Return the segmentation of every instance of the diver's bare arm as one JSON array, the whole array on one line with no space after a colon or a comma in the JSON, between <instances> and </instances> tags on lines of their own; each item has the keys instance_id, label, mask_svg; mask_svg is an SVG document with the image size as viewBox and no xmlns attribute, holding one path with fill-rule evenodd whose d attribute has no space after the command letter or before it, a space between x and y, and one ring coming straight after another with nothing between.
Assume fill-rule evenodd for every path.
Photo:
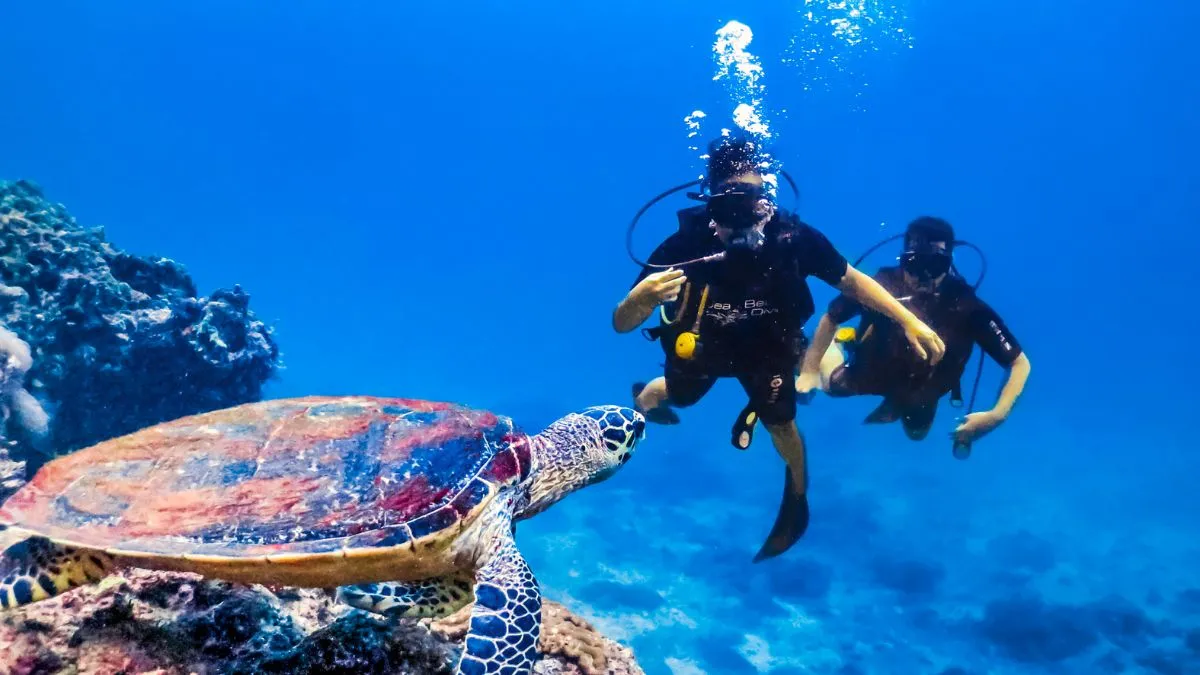
<instances>
[{"instance_id":1,"label":"diver's bare arm","mask_svg":"<svg viewBox=\"0 0 1200 675\"><path fill-rule=\"evenodd\" d=\"M625 297L614 311L612 321L614 329L619 333L626 333L632 331L644 322L651 314L658 305L650 298L639 297L632 293Z\"/></svg>"},{"instance_id":2,"label":"diver's bare arm","mask_svg":"<svg viewBox=\"0 0 1200 675\"><path fill-rule=\"evenodd\" d=\"M822 315L812 341L805 351L804 356L800 365L801 373L819 373L822 359L828 350L835 336L838 326L830 317L828 313Z\"/></svg>"},{"instance_id":3,"label":"diver's bare arm","mask_svg":"<svg viewBox=\"0 0 1200 675\"><path fill-rule=\"evenodd\" d=\"M1004 386L992 411L996 415L1002 419L1007 418L1024 388L1031 370L1031 364L1026 354L1022 353L1013 363L1009 370L1008 376Z\"/></svg>"},{"instance_id":4,"label":"diver's bare arm","mask_svg":"<svg viewBox=\"0 0 1200 675\"><path fill-rule=\"evenodd\" d=\"M889 317L902 326L907 327L924 324L875 280L869 276L848 265L846 274L836 288L851 298Z\"/></svg>"}]
</instances>

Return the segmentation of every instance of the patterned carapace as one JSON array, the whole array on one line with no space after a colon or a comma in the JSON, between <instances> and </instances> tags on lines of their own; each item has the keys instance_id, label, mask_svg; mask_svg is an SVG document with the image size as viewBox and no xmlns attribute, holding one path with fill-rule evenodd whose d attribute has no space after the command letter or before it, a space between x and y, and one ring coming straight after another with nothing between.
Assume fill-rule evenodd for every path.
<instances>
[{"instance_id":1,"label":"patterned carapace","mask_svg":"<svg viewBox=\"0 0 1200 675\"><path fill-rule=\"evenodd\" d=\"M241 557L277 553L321 553L353 548L401 544L450 526L500 486L526 477L530 470L529 440L509 418L452 404L370 397L311 397L260 402L163 423L53 460L0 508L0 522L33 530L57 540L105 549L171 555L183 553Z\"/></svg>"}]
</instances>

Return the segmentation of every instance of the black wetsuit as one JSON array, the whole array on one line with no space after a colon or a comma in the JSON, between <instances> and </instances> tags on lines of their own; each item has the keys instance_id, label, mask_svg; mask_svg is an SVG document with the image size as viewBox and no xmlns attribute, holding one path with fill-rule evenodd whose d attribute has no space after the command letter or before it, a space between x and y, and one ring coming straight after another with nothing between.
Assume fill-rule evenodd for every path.
<instances>
[{"instance_id":1,"label":"black wetsuit","mask_svg":"<svg viewBox=\"0 0 1200 675\"><path fill-rule=\"evenodd\" d=\"M784 424L796 418L795 373L806 343L802 325L816 312L806 279L813 275L836 287L848 269L846 260L821 233L782 208L765 228L766 242L750 265L728 260L688 265L684 270L689 285L686 305L682 290L678 300L665 310L675 322L663 332L662 343L666 358L664 368L670 405L686 408L700 400L720 377L737 377L764 424ZM703 206L679 211L680 229L657 248L647 262L665 265L703 257L724 250L709 223ZM675 335L692 328L704 286L709 288L699 332L702 349L693 360L678 359L674 353ZM635 285L658 269L648 268L636 277Z\"/></svg>"},{"instance_id":2,"label":"black wetsuit","mask_svg":"<svg viewBox=\"0 0 1200 675\"><path fill-rule=\"evenodd\" d=\"M875 415L875 422L901 419L908 435L916 439L923 438L931 427L939 400L959 383L976 343L995 361L1007 369L1023 353L1020 345L996 312L980 298L962 278L952 275L945 278L934 293L912 290L899 267L885 267L874 276L875 280L941 337L947 350L937 366L931 366L914 352L901 327L891 320L841 294L830 303L828 313L831 320L841 325L857 315L862 315L851 360L834 371L830 379L829 396L879 395L886 399Z\"/></svg>"}]
</instances>

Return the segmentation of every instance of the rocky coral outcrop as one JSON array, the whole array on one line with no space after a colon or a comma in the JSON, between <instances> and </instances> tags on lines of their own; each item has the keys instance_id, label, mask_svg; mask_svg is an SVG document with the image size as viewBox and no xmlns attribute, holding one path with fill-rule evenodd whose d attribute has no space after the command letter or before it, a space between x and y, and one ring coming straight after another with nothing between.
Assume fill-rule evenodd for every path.
<instances>
[{"instance_id":1,"label":"rocky coral outcrop","mask_svg":"<svg viewBox=\"0 0 1200 675\"><path fill-rule=\"evenodd\" d=\"M181 265L169 259L140 257L122 251L105 241L102 228L82 228L62 205L47 201L38 187L26 181L0 182L0 322L33 350L26 386L51 413L47 437L40 450L61 454L168 419L260 399L263 387L278 367L278 350L269 328L248 309L249 296L237 286L199 298L195 284ZM32 472L43 460L29 438L17 435L12 457L29 461Z\"/></svg>"},{"instance_id":2,"label":"rocky coral outcrop","mask_svg":"<svg viewBox=\"0 0 1200 675\"><path fill-rule=\"evenodd\" d=\"M332 589L267 589L207 580L195 575L134 570L101 583L0 614L0 673L7 675L53 675L84 672L91 675L150 674L159 675L281 673L292 675L438 675L452 673L466 630L469 608L440 621L390 621L335 602ZM537 667L539 675L643 675L631 652L604 637L564 607L550 601L545 605L542 650L547 656Z\"/></svg>"},{"instance_id":3,"label":"rocky coral outcrop","mask_svg":"<svg viewBox=\"0 0 1200 675\"><path fill-rule=\"evenodd\" d=\"M30 437L36 439L42 438L48 430L48 417L40 402L26 389L26 376L32 366L33 361L30 347L13 332L0 325L0 438L7 438L10 424L14 424Z\"/></svg>"},{"instance_id":4,"label":"rocky coral outcrop","mask_svg":"<svg viewBox=\"0 0 1200 675\"><path fill-rule=\"evenodd\" d=\"M39 444L48 432L48 417L40 402L25 388L25 378L32 365L32 357L30 347L14 333L0 325L0 499L4 499L19 487L24 477L25 463L12 460L8 451L18 443L11 438L15 429L32 444Z\"/></svg>"}]
</instances>

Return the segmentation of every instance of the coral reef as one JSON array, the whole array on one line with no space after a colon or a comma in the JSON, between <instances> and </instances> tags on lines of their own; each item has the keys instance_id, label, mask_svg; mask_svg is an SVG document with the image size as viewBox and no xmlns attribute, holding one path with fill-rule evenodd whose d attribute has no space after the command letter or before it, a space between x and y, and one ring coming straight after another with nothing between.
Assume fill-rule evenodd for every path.
<instances>
[{"instance_id":1,"label":"coral reef","mask_svg":"<svg viewBox=\"0 0 1200 675\"><path fill-rule=\"evenodd\" d=\"M592 604L599 606L614 606L649 612L654 612L665 604L663 598L652 589L640 584L625 584L604 580L590 583L580 588L579 593L580 597Z\"/></svg>"},{"instance_id":2,"label":"coral reef","mask_svg":"<svg viewBox=\"0 0 1200 675\"><path fill-rule=\"evenodd\" d=\"M152 672L167 675L195 673L287 673L291 675L386 674L434 675L452 673L469 618L469 607L441 621L390 621L335 602L332 589L265 589L203 579L197 575L133 570L104 582L0 614L0 671L8 675L48 675L75 672L103 675ZM547 655L536 670L543 675L642 675L630 651L613 643L562 606L549 601L544 608L543 653Z\"/></svg>"},{"instance_id":3,"label":"coral reef","mask_svg":"<svg viewBox=\"0 0 1200 675\"><path fill-rule=\"evenodd\" d=\"M25 475L25 463L11 460L8 450L18 442L9 438L14 435L10 427L32 444L39 444L45 437L48 430L48 417L40 402L25 388L25 378L32 365L32 355L29 346L14 333L0 325L0 499L4 499L18 488Z\"/></svg>"},{"instance_id":4,"label":"coral reef","mask_svg":"<svg viewBox=\"0 0 1200 675\"><path fill-rule=\"evenodd\" d=\"M105 241L102 228L82 228L61 204L47 202L38 187L26 181L0 183L0 323L33 350L26 386L51 412L45 442L39 445L27 435L17 435L12 457L29 461L31 473L45 458L36 451L61 454L168 419L259 399L264 385L278 367L278 349L269 330L248 308L249 296L238 287L217 290L209 297L198 297L195 285L182 266L169 259L140 257L121 251Z\"/></svg>"},{"instance_id":5,"label":"coral reef","mask_svg":"<svg viewBox=\"0 0 1200 675\"><path fill-rule=\"evenodd\" d=\"M906 595L927 595L935 593L945 576L945 569L935 561L915 560L902 558L897 554L876 556L871 565L875 580L879 585Z\"/></svg>"},{"instance_id":6,"label":"coral reef","mask_svg":"<svg viewBox=\"0 0 1200 675\"><path fill-rule=\"evenodd\" d=\"M35 444L45 437L48 429L48 417L40 403L25 387L25 377L32 365L32 357L30 347L14 333L0 325L0 500L5 499L21 485L25 475L25 462L13 461L9 454L9 449L17 444L8 438L13 434L9 430L11 425L30 442Z\"/></svg>"},{"instance_id":7,"label":"coral reef","mask_svg":"<svg viewBox=\"0 0 1200 675\"><path fill-rule=\"evenodd\" d=\"M979 628L983 637L1010 658L1022 663L1056 662L1081 654L1095 645L1099 640L1098 632L1081 613L1068 606L1049 604L1037 597L1017 597L995 600L987 604Z\"/></svg>"},{"instance_id":8,"label":"coral reef","mask_svg":"<svg viewBox=\"0 0 1200 675\"><path fill-rule=\"evenodd\" d=\"M0 325L0 439L7 437L9 424L13 423L34 439L42 439L48 430L48 416L38 400L25 387L26 376L33 363L30 347L14 333Z\"/></svg>"},{"instance_id":9,"label":"coral reef","mask_svg":"<svg viewBox=\"0 0 1200 675\"><path fill-rule=\"evenodd\" d=\"M25 466L24 462L12 461L8 454L7 449L0 443L0 501L6 499L22 485L24 478Z\"/></svg>"},{"instance_id":10,"label":"coral reef","mask_svg":"<svg viewBox=\"0 0 1200 675\"><path fill-rule=\"evenodd\" d=\"M1138 658L1170 659L1175 657L1154 652L1152 642L1157 638L1174 638L1173 631L1153 620L1138 606L1121 596L1110 595L1091 602L1077 605L1049 603L1040 597L1022 596L994 600L986 605L984 615L978 626L986 640L1014 660L1027 663L1058 662L1082 653L1098 644L1115 645L1123 654L1144 655Z\"/></svg>"},{"instance_id":11,"label":"coral reef","mask_svg":"<svg viewBox=\"0 0 1200 675\"><path fill-rule=\"evenodd\" d=\"M995 537L987 543L987 550L989 558L1009 569L1025 570L1036 573L1046 572L1055 566L1055 554L1053 544L1024 530L1013 533L1008 533Z\"/></svg>"}]
</instances>

